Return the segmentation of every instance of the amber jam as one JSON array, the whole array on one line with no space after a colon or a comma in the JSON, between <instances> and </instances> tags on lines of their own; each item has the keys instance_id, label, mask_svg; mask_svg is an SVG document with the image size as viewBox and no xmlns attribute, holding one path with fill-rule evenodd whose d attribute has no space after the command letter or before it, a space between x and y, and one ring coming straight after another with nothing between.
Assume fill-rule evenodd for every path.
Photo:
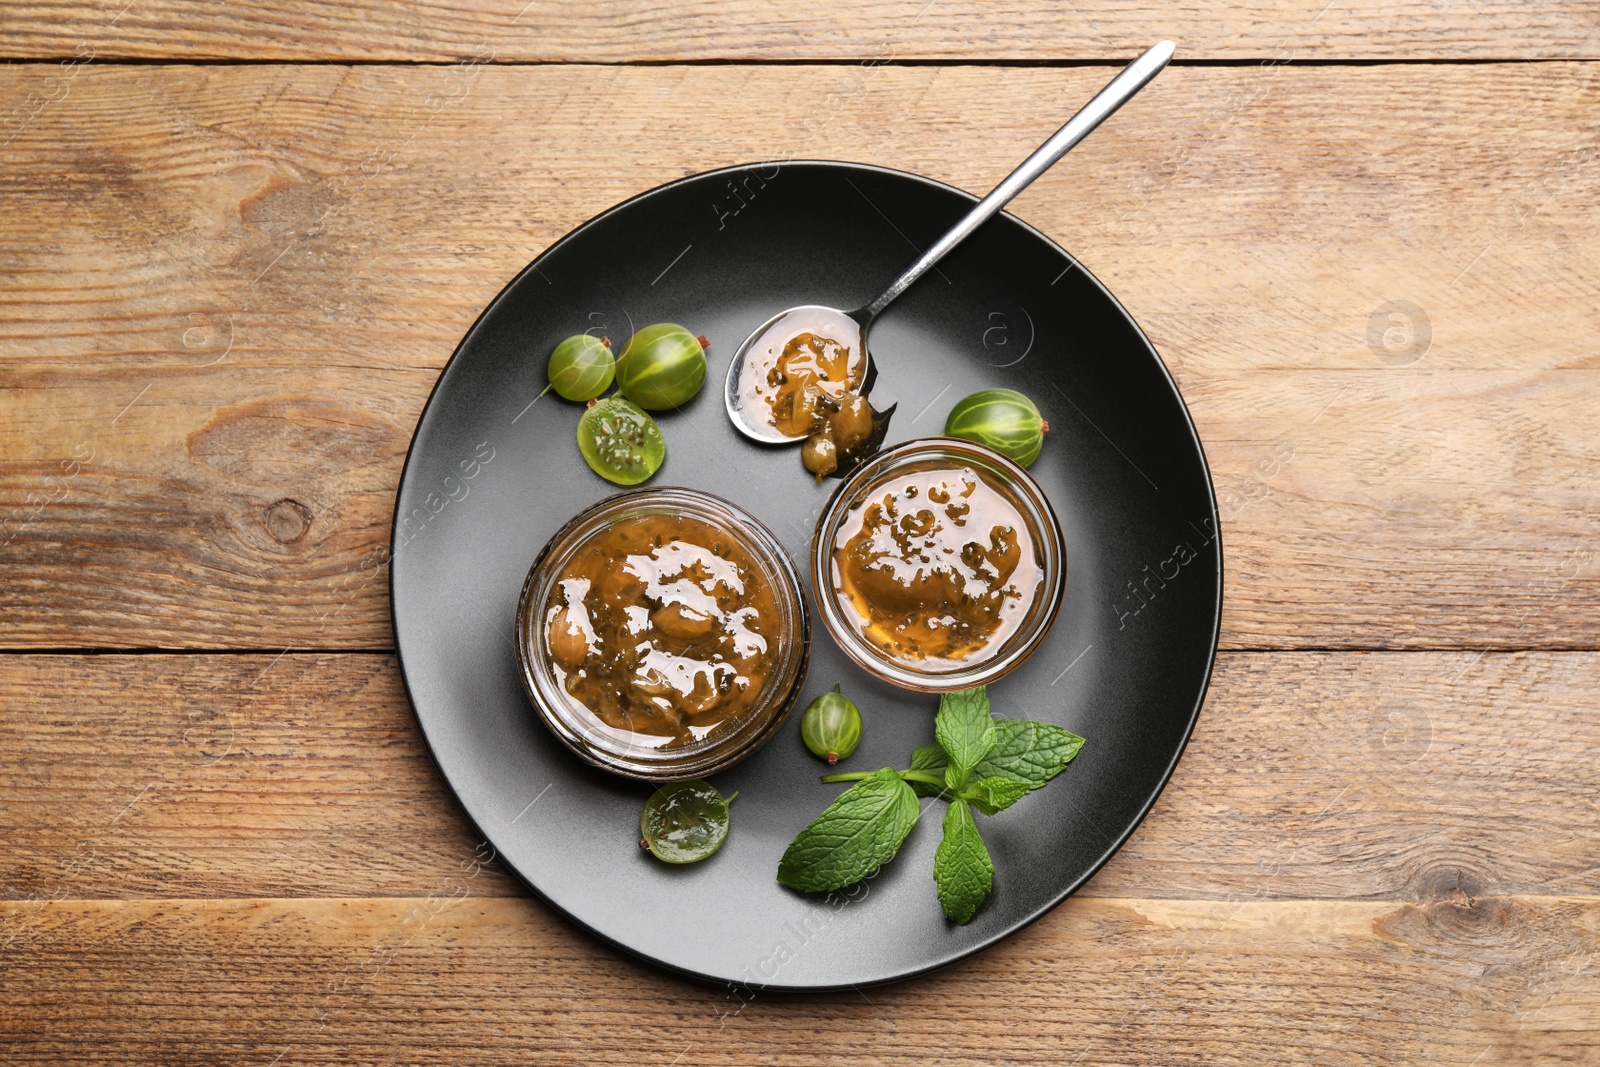
<instances>
[{"instance_id":1,"label":"amber jam","mask_svg":"<svg viewBox=\"0 0 1600 1067\"><path fill-rule=\"evenodd\" d=\"M842 313L818 306L805 306L789 310L768 323L747 349L738 385L742 410L752 419L768 421L778 432L790 437L804 437L814 432L823 409L818 404L835 404L860 387L867 366L858 324Z\"/></svg>"},{"instance_id":2,"label":"amber jam","mask_svg":"<svg viewBox=\"0 0 1600 1067\"><path fill-rule=\"evenodd\" d=\"M745 355L738 384L740 409L751 421L764 421L783 436L806 439L801 454L804 467L819 477L848 470L881 439L877 416L862 393L867 363L860 326L842 312L810 304L790 310L772 320L751 343Z\"/></svg>"},{"instance_id":3,"label":"amber jam","mask_svg":"<svg viewBox=\"0 0 1600 1067\"><path fill-rule=\"evenodd\" d=\"M546 548L529 579L519 614L519 649L531 695L555 733L592 762L637 777L693 777L729 765L763 742L790 707L804 673L806 625L796 575L772 536L726 502L688 490L655 489L623 494L582 515Z\"/></svg>"},{"instance_id":4,"label":"amber jam","mask_svg":"<svg viewBox=\"0 0 1600 1067\"><path fill-rule=\"evenodd\" d=\"M1037 645L1055 615L1064 582L1065 556L1055 518L1037 485L1015 464L986 448L948 439L931 439L899 445L875 458L842 486L819 525L813 556L813 575L825 620L845 651L889 680L915 688L954 689L981 684L1012 669Z\"/></svg>"}]
</instances>

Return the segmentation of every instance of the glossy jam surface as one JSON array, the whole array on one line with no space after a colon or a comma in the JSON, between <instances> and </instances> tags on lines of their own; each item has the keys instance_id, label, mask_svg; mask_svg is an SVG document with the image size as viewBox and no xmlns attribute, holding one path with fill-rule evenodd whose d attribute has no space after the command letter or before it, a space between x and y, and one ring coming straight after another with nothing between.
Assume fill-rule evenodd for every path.
<instances>
[{"instance_id":1,"label":"glossy jam surface","mask_svg":"<svg viewBox=\"0 0 1600 1067\"><path fill-rule=\"evenodd\" d=\"M739 383L741 409L751 421L764 421L786 436L800 438L816 432L825 404L836 406L846 395L860 389L866 366L858 325L844 314L817 307L801 307L777 317L755 338L746 352Z\"/></svg>"},{"instance_id":2,"label":"glossy jam surface","mask_svg":"<svg viewBox=\"0 0 1600 1067\"><path fill-rule=\"evenodd\" d=\"M832 338L809 332L803 332L788 339L768 374L766 384L770 389L769 409L773 426L790 437L805 436L812 432L823 413L824 398L837 404L858 384L850 373L851 348Z\"/></svg>"},{"instance_id":3,"label":"glossy jam surface","mask_svg":"<svg viewBox=\"0 0 1600 1067\"><path fill-rule=\"evenodd\" d=\"M689 516L657 513L627 516L595 531L573 552L554 583L538 618L555 681L600 730L627 744L661 751L711 742L731 731L763 704L778 656L781 614L774 590L740 541L707 522Z\"/></svg>"},{"instance_id":4,"label":"glossy jam surface","mask_svg":"<svg viewBox=\"0 0 1600 1067\"><path fill-rule=\"evenodd\" d=\"M1025 620L1044 583L1034 531L1009 494L976 469L956 461L935 459L903 466L870 486L840 524L832 547L831 588L841 610L862 637L890 659L919 670L943 670L986 657L998 650Z\"/></svg>"}]
</instances>

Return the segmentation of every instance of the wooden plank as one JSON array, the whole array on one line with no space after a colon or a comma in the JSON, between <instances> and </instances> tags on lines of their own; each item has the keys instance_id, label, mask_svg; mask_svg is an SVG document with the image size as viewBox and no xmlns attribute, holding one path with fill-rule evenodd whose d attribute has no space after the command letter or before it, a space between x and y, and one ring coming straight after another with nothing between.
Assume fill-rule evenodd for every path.
<instances>
[{"instance_id":1,"label":"wooden plank","mask_svg":"<svg viewBox=\"0 0 1600 1067\"><path fill-rule=\"evenodd\" d=\"M1205 710L1174 778L1130 842L1082 891L1087 895L1252 900L1306 897L1409 900L1545 893L1600 895L1593 843L1600 818L1600 777L1592 758L1600 743L1592 695L1600 686L1600 653L1236 653L1222 655ZM428 896L486 854L430 763L390 656L293 654L285 656L0 656L0 846L7 857L4 894L25 901L124 896ZM517 884L491 867L474 881L473 895L517 894Z\"/></svg>"},{"instance_id":2,"label":"wooden plank","mask_svg":"<svg viewBox=\"0 0 1600 1067\"><path fill-rule=\"evenodd\" d=\"M10 1063L247 1064L651 1064L1088 1063L1581 1064L1600 1056L1600 1032L1591 1025L1600 1006L1600 899L1490 897L1413 903L1297 901L1232 904L1075 898L1011 940L935 975L885 988L826 995L789 996L675 980L602 947L530 900L439 899L66 902L41 912L36 936L0 970L0 1042Z\"/></svg>"},{"instance_id":3,"label":"wooden plank","mask_svg":"<svg viewBox=\"0 0 1600 1067\"><path fill-rule=\"evenodd\" d=\"M427 894L487 854L426 751L392 656L369 655L0 657L1 750L0 812L5 812L6 893L39 902L73 896L168 895L186 896L389 895ZM491 866L474 887L477 893L516 894L513 879Z\"/></svg>"},{"instance_id":4,"label":"wooden plank","mask_svg":"<svg viewBox=\"0 0 1600 1067\"><path fill-rule=\"evenodd\" d=\"M242 6L206 4L200 0L100 0L70 5L60 0L26 0L8 5L0 19L0 56L25 59L72 55L74 48L93 47L96 56L169 59L378 60L446 60L489 56L498 61L616 62L822 60L888 56L898 59L1038 61L1131 56L1164 36L1178 41L1180 57L1212 59L1469 58L1479 59L1578 58L1600 56L1600 20L1583 0L1491 1L1462 5L1442 0L1355 0L1331 5L1322 0L1210 0L1182 5L1083 0L1064 5L1041 0L897 0L869 5L827 2L797 6L773 0L665 4L643 0L588 5L545 0L414 5L384 0L291 0Z\"/></svg>"},{"instance_id":5,"label":"wooden plank","mask_svg":"<svg viewBox=\"0 0 1600 1067\"><path fill-rule=\"evenodd\" d=\"M382 557L403 449L437 371L483 303L538 250L608 204L687 172L753 159L815 156L881 162L984 190L1105 77L1101 69L773 67L88 67L14 133L3 153L0 315L0 647L127 646L385 648L391 643ZM1600 638L1595 395L1600 327L1599 144L1587 120L1600 104L1600 67L1511 65L1173 69L1017 202L1017 212L1081 256L1145 325L1177 376L1199 424L1222 498L1229 587L1223 641L1230 647L1594 647ZM20 97L51 68L20 64L0 69L0 98ZM1413 351L1405 315L1430 326L1432 346ZM1374 153L1375 130L1398 150ZM1499 121L1513 99L1523 121Z\"/></svg>"}]
</instances>

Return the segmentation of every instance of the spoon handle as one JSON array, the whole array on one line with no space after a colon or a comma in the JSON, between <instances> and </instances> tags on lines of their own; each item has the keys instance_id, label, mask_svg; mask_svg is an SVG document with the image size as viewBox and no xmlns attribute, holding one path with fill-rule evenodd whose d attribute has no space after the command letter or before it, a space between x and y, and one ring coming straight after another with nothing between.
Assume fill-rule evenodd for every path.
<instances>
[{"instance_id":1,"label":"spoon handle","mask_svg":"<svg viewBox=\"0 0 1600 1067\"><path fill-rule=\"evenodd\" d=\"M1023 190L1153 79L1164 67L1173 54L1175 46L1172 41L1162 41L1146 51L1124 69L953 227L932 245L874 301L866 309L868 318L874 317L924 273Z\"/></svg>"}]
</instances>

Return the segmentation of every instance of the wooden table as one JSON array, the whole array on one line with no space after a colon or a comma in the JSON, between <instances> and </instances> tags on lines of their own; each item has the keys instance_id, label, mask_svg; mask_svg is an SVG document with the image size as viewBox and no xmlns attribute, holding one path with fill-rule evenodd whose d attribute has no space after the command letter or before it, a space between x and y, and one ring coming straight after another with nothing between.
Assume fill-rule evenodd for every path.
<instances>
[{"instance_id":1,"label":"wooden table","mask_svg":"<svg viewBox=\"0 0 1600 1067\"><path fill-rule=\"evenodd\" d=\"M1348 0L736 2L267 0L221 7L196 0L11 0L0 22L0 524L0 1058L9 1064L756 1064L1600 1063L1600 417L1600 135L1600 13L1591 0ZM664 181L722 164L792 156L863 160L984 191L1132 53L1165 35L1178 40L1179 63L1013 206L1111 285L1154 339L1192 407L1222 499L1228 580L1222 655L1192 745L1150 817L1106 869L1047 918L993 950L924 980L843 995L781 996L675 980L603 947L524 893L484 855L426 754L397 676L381 559L403 453L436 373L487 299L546 244L609 204Z\"/></svg>"}]
</instances>

